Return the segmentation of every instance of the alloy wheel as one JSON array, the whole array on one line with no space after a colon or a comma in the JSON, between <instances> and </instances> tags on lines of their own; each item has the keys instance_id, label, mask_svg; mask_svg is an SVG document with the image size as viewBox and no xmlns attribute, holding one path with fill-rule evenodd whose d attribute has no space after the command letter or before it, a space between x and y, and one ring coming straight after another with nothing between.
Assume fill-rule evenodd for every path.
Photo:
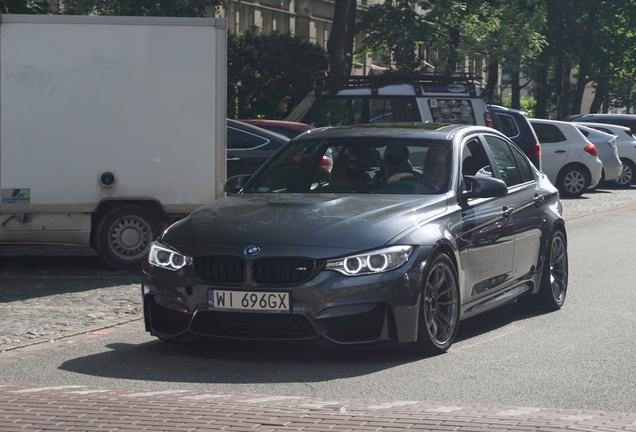
<instances>
[{"instance_id":1,"label":"alloy wheel","mask_svg":"<svg viewBox=\"0 0 636 432\"><path fill-rule=\"evenodd\" d=\"M552 244L550 256L550 282L552 294L555 302L560 303L562 302L567 290L568 271L567 254L566 244L562 235L555 235L552 240Z\"/></svg>"},{"instance_id":2,"label":"alloy wheel","mask_svg":"<svg viewBox=\"0 0 636 432\"><path fill-rule=\"evenodd\" d=\"M615 183L622 186L630 185L632 181L634 173L633 172L630 166L626 164L624 164L623 169L619 177L615 179Z\"/></svg>"},{"instance_id":3,"label":"alloy wheel","mask_svg":"<svg viewBox=\"0 0 636 432\"><path fill-rule=\"evenodd\" d=\"M436 344L443 345L449 341L453 336L458 322L458 288L456 284L456 280L453 275L454 270L447 263L442 261L437 263L430 273L425 285L424 310L424 316L426 327L432 339Z\"/></svg>"}]
</instances>

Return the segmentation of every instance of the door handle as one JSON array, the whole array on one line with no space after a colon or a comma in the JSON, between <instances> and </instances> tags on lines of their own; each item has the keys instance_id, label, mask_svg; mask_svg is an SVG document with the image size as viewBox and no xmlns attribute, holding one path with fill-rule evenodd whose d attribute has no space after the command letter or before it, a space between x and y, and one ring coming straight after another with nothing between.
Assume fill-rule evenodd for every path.
<instances>
[{"instance_id":1,"label":"door handle","mask_svg":"<svg viewBox=\"0 0 636 432\"><path fill-rule=\"evenodd\" d=\"M564 150L556 150L555 153L566 153L566 151Z\"/></svg>"},{"instance_id":2,"label":"door handle","mask_svg":"<svg viewBox=\"0 0 636 432\"><path fill-rule=\"evenodd\" d=\"M513 213L513 208L511 207L504 206L503 209L502 214L503 218L507 218L506 219Z\"/></svg>"},{"instance_id":3,"label":"door handle","mask_svg":"<svg viewBox=\"0 0 636 432\"><path fill-rule=\"evenodd\" d=\"M236 157L232 157L234 158L228 158L225 160L230 161L239 161L243 159Z\"/></svg>"},{"instance_id":4,"label":"door handle","mask_svg":"<svg viewBox=\"0 0 636 432\"><path fill-rule=\"evenodd\" d=\"M534 202L537 207L541 205L541 204L545 199L544 195L540 194L535 194L534 198Z\"/></svg>"}]
</instances>

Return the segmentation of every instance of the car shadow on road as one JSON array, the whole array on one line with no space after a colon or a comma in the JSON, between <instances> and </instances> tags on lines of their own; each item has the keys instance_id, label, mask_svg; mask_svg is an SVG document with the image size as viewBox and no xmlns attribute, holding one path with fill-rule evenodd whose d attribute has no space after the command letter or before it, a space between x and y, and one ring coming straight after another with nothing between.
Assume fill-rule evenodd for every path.
<instances>
[{"instance_id":1,"label":"car shadow on road","mask_svg":"<svg viewBox=\"0 0 636 432\"><path fill-rule=\"evenodd\" d=\"M426 370L435 370L445 363L448 355L452 355L452 347L448 354L427 357L413 351L407 346L328 348L311 343L283 343L243 341L206 341L192 345L170 343L157 340L138 344L118 343L107 344L110 351L77 358L64 362L59 369L77 373L107 378L146 381L159 381L222 384L236 384L316 382L361 376L417 362L426 362ZM524 312L514 303L462 322L456 343L482 335L510 324L537 315Z\"/></svg>"}]
</instances>

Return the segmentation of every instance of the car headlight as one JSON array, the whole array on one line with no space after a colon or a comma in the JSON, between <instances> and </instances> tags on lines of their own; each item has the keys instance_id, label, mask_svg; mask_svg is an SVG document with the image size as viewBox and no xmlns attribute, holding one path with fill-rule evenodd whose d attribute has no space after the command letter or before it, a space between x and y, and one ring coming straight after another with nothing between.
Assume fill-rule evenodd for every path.
<instances>
[{"instance_id":1,"label":"car headlight","mask_svg":"<svg viewBox=\"0 0 636 432\"><path fill-rule=\"evenodd\" d=\"M148 261L151 265L169 270L176 271L187 265L192 265L192 258L181 254L158 242L153 242L151 245L148 257Z\"/></svg>"},{"instance_id":2,"label":"car headlight","mask_svg":"<svg viewBox=\"0 0 636 432\"><path fill-rule=\"evenodd\" d=\"M410 255L412 250L412 246L394 246L391 247L362 254L327 261L326 269L330 270L334 270L348 276L353 276L375 274L393 270L401 266L408 261Z\"/></svg>"}]
</instances>

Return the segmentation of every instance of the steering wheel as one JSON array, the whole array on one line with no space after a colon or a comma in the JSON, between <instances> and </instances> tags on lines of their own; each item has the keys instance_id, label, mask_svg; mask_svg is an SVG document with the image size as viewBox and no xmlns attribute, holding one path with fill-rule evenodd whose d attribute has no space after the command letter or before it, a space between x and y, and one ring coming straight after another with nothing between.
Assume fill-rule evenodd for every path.
<instances>
[{"instance_id":1,"label":"steering wheel","mask_svg":"<svg viewBox=\"0 0 636 432\"><path fill-rule=\"evenodd\" d=\"M430 194L435 192L438 189L431 183L423 177L416 179L413 177L404 177L397 181L400 183L405 183L410 185L414 188L415 194Z\"/></svg>"}]
</instances>

